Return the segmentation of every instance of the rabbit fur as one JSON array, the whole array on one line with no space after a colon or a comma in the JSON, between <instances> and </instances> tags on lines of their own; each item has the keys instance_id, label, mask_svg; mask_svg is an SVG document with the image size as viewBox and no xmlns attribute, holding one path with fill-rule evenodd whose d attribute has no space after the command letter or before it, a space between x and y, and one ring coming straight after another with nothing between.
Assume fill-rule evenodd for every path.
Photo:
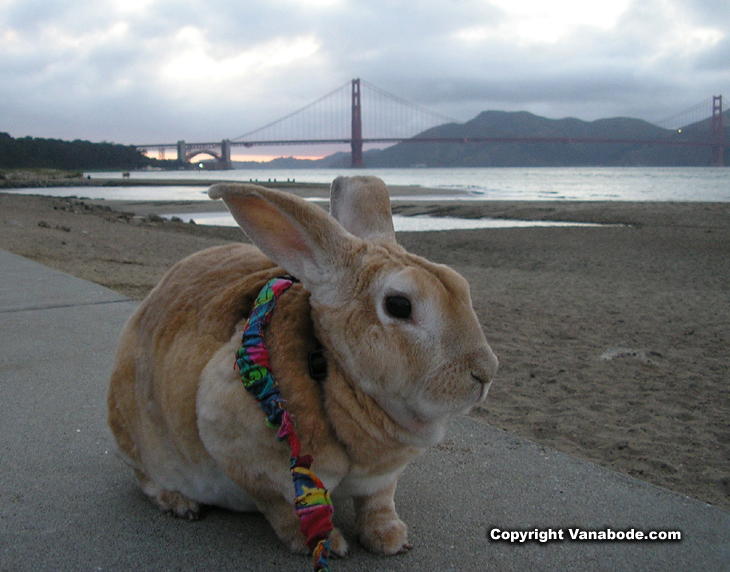
<instances>
[{"instance_id":1,"label":"rabbit fur","mask_svg":"<svg viewBox=\"0 0 730 572\"><path fill-rule=\"evenodd\" d=\"M185 518L197 519L202 504L263 513L281 540L294 552L307 552L293 505L294 494L289 471L289 452L285 443L277 442L254 398L248 394L233 366L241 329L262 286L272 278L288 272L301 280L281 296L265 333L272 369L302 444L302 453L314 455L313 470L333 495L335 506L344 499L354 499L358 539L367 549L380 554L395 554L409 549L406 527L396 513L393 498L398 477L409 462L443 437L448 418L465 412L484 400L498 366L473 309L467 282L454 271L409 253L396 243L387 187L375 177L338 177L331 186L331 214L295 196L250 184L226 183L211 186L209 196L222 199L255 246L239 244L213 248L192 255L173 266L132 315L121 333L109 389L109 424L123 459L132 467L144 493L163 510ZM329 368L326 381L319 383L309 377L307 355L321 342ZM410 302L410 315L393 316L389 305L393 297ZM345 555L347 543L336 528L332 534L332 553Z\"/></svg>"}]
</instances>

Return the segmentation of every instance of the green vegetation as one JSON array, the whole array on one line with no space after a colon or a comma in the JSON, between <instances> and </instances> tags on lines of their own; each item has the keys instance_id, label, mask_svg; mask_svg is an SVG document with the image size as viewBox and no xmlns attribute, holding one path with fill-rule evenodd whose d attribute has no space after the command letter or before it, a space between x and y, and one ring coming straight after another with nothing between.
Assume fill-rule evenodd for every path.
<instances>
[{"instance_id":1,"label":"green vegetation","mask_svg":"<svg viewBox=\"0 0 730 572\"><path fill-rule=\"evenodd\" d=\"M18 169L0 169L0 189L5 188L16 188L42 186L65 186L82 181L83 173L79 171L70 171L55 169L44 169L40 168L26 169L20 168Z\"/></svg>"},{"instance_id":2,"label":"green vegetation","mask_svg":"<svg viewBox=\"0 0 730 572\"><path fill-rule=\"evenodd\" d=\"M132 146L104 142L100 143L79 140L69 141L28 137L14 138L8 134L0 132L0 168L13 169L37 169L90 170L130 170L148 167L167 168L177 167L173 161L161 161L147 157Z\"/></svg>"}]
</instances>

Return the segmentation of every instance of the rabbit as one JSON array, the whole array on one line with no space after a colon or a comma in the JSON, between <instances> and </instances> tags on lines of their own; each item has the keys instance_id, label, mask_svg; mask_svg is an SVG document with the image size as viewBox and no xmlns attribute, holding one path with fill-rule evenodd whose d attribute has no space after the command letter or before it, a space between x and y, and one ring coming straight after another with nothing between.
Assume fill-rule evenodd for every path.
<instances>
[{"instance_id":1,"label":"rabbit","mask_svg":"<svg viewBox=\"0 0 730 572\"><path fill-rule=\"evenodd\" d=\"M314 456L313 470L331 493L334 505L354 499L356 535L363 546L376 554L391 555L410 551L406 526L396 514L393 498L398 478L406 465L444 437L447 421L484 401L499 365L472 307L468 282L454 270L409 253L396 242L387 187L378 177L338 177L331 185L330 213L293 195L251 184L219 183L209 188L209 197L222 200L255 246L241 243L211 248L192 255L173 266L131 316L122 331L110 381L107 419L122 458L131 466L144 493L163 510L182 518L198 519L202 504L263 513L279 538L295 553L308 553L294 508L287 443L277 442L254 398L247 393L233 364L242 339L240 331L261 288L272 278L288 273L301 280L280 296L265 334L273 374L296 425L303 452ZM328 368L325 381L315 381L308 371L308 354L321 346ZM349 545L337 528L331 533L331 552L344 557Z\"/></svg>"}]
</instances>

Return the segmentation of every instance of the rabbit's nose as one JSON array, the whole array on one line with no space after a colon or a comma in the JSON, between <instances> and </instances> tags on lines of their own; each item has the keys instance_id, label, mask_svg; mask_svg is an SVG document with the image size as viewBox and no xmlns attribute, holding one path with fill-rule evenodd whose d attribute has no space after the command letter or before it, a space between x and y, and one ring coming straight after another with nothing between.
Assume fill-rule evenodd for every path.
<instances>
[{"instance_id":1,"label":"rabbit's nose","mask_svg":"<svg viewBox=\"0 0 730 572\"><path fill-rule=\"evenodd\" d=\"M472 371L471 374L472 378L477 382L481 384L485 384L490 383L490 380L483 377L481 376L485 375L480 372L476 372Z\"/></svg>"}]
</instances>

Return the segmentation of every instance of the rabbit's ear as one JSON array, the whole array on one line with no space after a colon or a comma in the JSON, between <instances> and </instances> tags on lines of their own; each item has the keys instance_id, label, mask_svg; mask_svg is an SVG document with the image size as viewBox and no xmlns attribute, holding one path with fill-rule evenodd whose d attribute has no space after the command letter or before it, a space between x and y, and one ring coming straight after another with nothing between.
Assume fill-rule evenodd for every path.
<instances>
[{"instance_id":1,"label":"rabbit's ear","mask_svg":"<svg viewBox=\"0 0 730 572\"><path fill-rule=\"evenodd\" d=\"M382 180L376 177L368 176L358 176L356 177L339 177L334 180L331 186L330 201L330 214L350 233L362 239L377 242L396 242L388 190Z\"/></svg>"},{"instance_id":2,"label":"rabbit's ear","mask_svg":"<svg viewBox=\"0 0 730 572\"><path fill-rule=\"evenodd\" d=\"M332 274L337 273L347 265L347 255L354 242L360 242L322 209L293 195L255 185L231 183L218 183L209 188L208 194L213 199L222 198L236 221L261 251L274 262L302 281L305 287L314 293L318 284L331 282Z\"/></svg>"}]
</instances>

